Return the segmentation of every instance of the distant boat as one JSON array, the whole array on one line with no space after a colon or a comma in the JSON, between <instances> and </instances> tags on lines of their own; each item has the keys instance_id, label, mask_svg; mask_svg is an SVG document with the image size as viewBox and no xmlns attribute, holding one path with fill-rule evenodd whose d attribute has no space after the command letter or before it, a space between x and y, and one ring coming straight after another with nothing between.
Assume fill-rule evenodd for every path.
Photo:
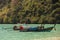
<instances>
[{"instance_id":1,"label":"distant boat","mask_svg":"<svg viewBox=\"0 0 60 40\"><path fill-rule=\"evenodd\" d=\"M40 29L36 28L38 29L31 28L31 31L29 28L25 30L20 31L23 32L49 32L54 28L55 28L56 23L54 26L46 28ZM14 28L16 29L12 28L15 30L21 30L19 29L18 29Z\"/></svg>"}]
</instances>

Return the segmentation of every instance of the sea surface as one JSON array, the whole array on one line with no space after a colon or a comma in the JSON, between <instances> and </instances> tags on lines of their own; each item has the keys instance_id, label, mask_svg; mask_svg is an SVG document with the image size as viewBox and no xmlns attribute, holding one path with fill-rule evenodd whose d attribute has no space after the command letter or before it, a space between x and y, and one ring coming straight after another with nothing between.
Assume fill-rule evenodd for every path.
<instances>
[{"instance_id":1,"label":"sea surface","mask_svg":"<svg viewBox=\"0 0 60 40\"><path fill-rule=\"evenodd\" d=\"M15 31L11 28L14 28L12 27L16 25L17 26L24 25L25 27L29 27L27 26L32 27L37 27L38 25L42 25L40 24L0 24L0 40L30 40L35 39L33 40L38 39L50 37L60 37L60 24L56 24L55 29L56 27L56 32L54 29L50 32L25 32ZM45 24L44 26L45 28L50 27L55 25L53 24Z\"/></svg>"}]
</instances>

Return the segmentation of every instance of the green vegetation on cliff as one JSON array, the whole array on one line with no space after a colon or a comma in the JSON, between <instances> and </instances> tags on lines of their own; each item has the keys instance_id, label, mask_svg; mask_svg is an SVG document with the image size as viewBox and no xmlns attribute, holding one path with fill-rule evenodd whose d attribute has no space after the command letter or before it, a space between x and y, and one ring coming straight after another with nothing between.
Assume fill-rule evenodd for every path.
<instances>
[{"instance_id":1,"label":"green vegetation on cliff","mask_svg":"<svg viewBox=\"0 0 60 40\"><path fill-rule=\"evenodd\" d=\"M27 21L28 18L30 21L30 23L34 23L34 24L38 23L36 24L41 23L60 23L60 0L0 0L0 23L5 23L3 24L9 23L9 24L13 23L11 24L19 23L23 23ZM28 20L28 22L29 22L29 21Z\"/></svg>"}]
</instances>

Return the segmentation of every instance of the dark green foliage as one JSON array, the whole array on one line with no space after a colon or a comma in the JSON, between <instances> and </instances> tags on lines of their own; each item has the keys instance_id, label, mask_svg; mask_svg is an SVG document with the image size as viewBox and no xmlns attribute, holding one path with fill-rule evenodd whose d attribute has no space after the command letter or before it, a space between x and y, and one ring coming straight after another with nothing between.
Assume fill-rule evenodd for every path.
<instances>
[{"instance_id":1,"label":"dark green foliage","mask_svg":"<svg viewBox=\"0 0 60 40\"><path fill-rule=\"evenodd\" d=\"M26 23L27 22L28 24L32 23L33 24L46 23L52 23L50 24L55 23L60 23L60 0L14 0L16 1L12 0L0 0L0 21L1 25L2 23L6 24L5 23L9 24L7 23L11 24L12 22L12 24L21 23ZM27 20L27 19L28 19L29 20Z\"/></svg>"}]
</instances>

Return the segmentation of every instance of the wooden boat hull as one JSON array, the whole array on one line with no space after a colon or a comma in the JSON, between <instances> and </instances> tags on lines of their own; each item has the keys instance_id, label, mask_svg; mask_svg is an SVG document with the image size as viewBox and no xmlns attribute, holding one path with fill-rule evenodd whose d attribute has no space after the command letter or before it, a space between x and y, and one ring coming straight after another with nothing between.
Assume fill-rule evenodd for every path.
<instances>
[{"instance_id":1,"label":"wooden boat hull","mask_svg":"<svg viewBox=\"0 0 60 40\"><path fill-rule=\"evenodd\" d=\"M42 29L37 30L39 29L35 30L27 30L29 29L20 31L23 32L49 32L55 27L50 27Z\"/></svg>"},{"instance_id":2,"label":"wooden boat hull","mask_svg":"<svg viewBox=\"0 0 60 40\"><path fill-rule=\"evenodd\" d=\"M42 29L32 30L28 30L24 31L24 30L21 32L49 32L55 27L49 27L47 28Z\"/></svg>"}]
</instances>

